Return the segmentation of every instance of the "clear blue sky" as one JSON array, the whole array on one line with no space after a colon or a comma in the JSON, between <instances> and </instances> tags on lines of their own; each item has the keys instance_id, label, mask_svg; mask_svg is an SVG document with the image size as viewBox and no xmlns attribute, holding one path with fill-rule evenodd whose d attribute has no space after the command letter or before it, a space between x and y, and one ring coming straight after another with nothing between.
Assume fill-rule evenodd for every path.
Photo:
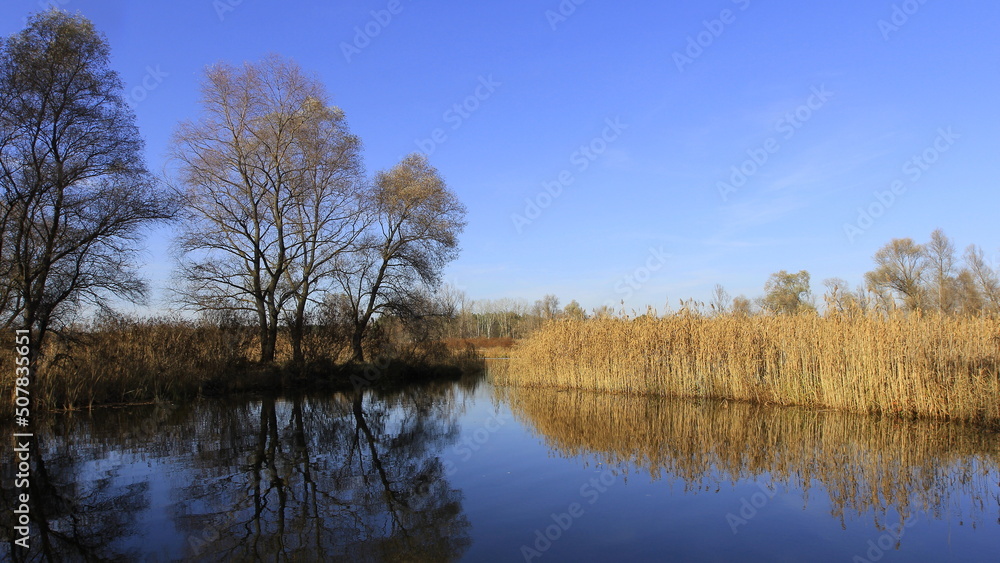
<instances>
[{"instance_id":1,"label":"clear blue sky","mask_svg":"<svg viewBox=\"0 0 1000 563\"><path fill-rule=\"evenodd\" d=\"M821 280L836 275L858 284L876 249L896 236L926 240L933 228L943 228L960 249L977 242L999 267L1000 157L1000 44L996 35L1000 4L992 1L847 0L840 2L716 0L706 2L573 0L438 2L422 0L332 2L244 0L149 2L94 0L51 0L94 21L111 43L113 64L137 99L135 109L153 171L162 169L168 137L178 120L194 117L202 68L216 61L240 62L279 52L319 75L363 142L369 173L386 168L421 147L470 210L460 258L448 268L446 278L475 298L559 296L563 304L575 298L588 308L623 299L635 308L691 297L707 300L715 282L736 294L758 295L771 272L808 269L818 294ZM170 233L160 230L149 242L148 267L160 308L172 264L166 248ZM0 8L0 35L10 35L45 1L7 0ZM880 215L849 237L844 224L858 225L860 207ZM645 282L629 288L626 276L636 275ZM751 173L732 179L734 165ZM545 206L528 210L527 199Z\"/></svg>"}]
</instances>

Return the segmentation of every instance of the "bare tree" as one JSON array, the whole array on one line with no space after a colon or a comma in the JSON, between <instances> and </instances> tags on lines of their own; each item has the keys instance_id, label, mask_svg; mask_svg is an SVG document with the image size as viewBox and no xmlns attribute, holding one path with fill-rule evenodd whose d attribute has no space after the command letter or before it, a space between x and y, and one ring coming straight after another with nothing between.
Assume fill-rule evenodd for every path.
<instances>
[{"instance_id":1,"label":"bare tree","mask_svg":"<svg viewBox=\"0 0 1000 563\"><path fill-rule=\"evenodd\" d=\"M307 313L311 306L318 305L313 296L328 291L335 278L337 257L353 249L353 245L364 229L362 168L360 156L360 141L348 132L342 112L313 98L308 101L302 111L301 151L301 174L292 195L292 205L288 219L294 246L289 268L285 272L293 297L293 306L290 316L290 336L294 362L299 363L304 360L302 344Z\"/></svg>"},{"instance_id":2,"label":"bare tree","mask_svg":"<svg viewBox=\"0 0 1000 563\"><path fill-rule=\"evenodd\" d=\"M742 317L747 317L753 315L753 309L751 300L744 295L740 295L734 298L733 298L731 311L733 316Z\"/></svg>"},{"instance_id":3,"label":"bare tree","mask_svg":"<svg viewBox=\"0 0 1000 563\"><path fill-rule=\"evenodd\" d=\"M909 310L916 310L923 306L923 285L927 264L924 258L924 246L915 243L910 237L901 239L894 239L877 251L874 257L876 268L866 274L865 279L869 288L878 295L885 295L895 301L902 301L905 308Z\"/></svg>"},{"instance_id":4,"label":"bare tree","mask_svg":"<svg viewBox=\"0 0 1000 563\"><path fill-rule=\"evenodd\" d=\"M951 287L952 297L955 304L955 310L965 315L975 315L980 313L986 309L986 302L983 295L978 286L973 272L967 268L963 268L954 279Z\"/></svg>"},{"instance_id":5,"label":"bare tree","mask_svg":"<svg viewBox=\"0 0 1000 563\"><path fill-rule=\"evenodd\" d=\"M834 277L823 280L823 285L827 288L827 292L823 295L826 303L826 310L827 314L833 313L840 314L849 314L861 308L856 295L850 291L849 284L841 278Z\"/></svg>"},{"instance_id":6,"label":"bare tree","mask_svg":"<svg viewBox=\"0 0 1000 563\"><path fill-rule=\"evenodd\" d=\"M955 247L941 229L937 229L931 233L931 240L925 245L924 250L929 269L931 273L935 298L939 312L944 313L951 311L955 307L953 291L955 283L954 271L955 267Z\"/></svg>"},{"instance_id":7,"label":"bare tree","mask_svg":"<svg viewBox=\"0 0 1000 563\"><path fill-rule=\"evenodd\" d=\"M139 276L136 262L143 233L150 224L171 218L174 207L147 170L142 154L143 144L123 95L122 83L117 73L109 68L110 50L106 41L86 18L52 9L29 17L26 29L0 42L0 186L4 190L0 210L0 304L5 328L15 324L35 330L36 350L62 314L86 303L107 307L112 296L140 303L147 295L147 285Z\"/></svg>"},{"instance_id":8,"label":"bare tree","mask_svg":"<svg viewBox=\"0 0 1000 563\"><path fill-rule=\"evenodd\" d=\"M782 270L771 275L765 286L765 295L762 301L762 306L768 311L775 314L795 314L802 311L815 310L810 299L810 274L804 270L794 274Z\"/></svg>"},{"instance_id":9,"label":"bare tree","mask_svg":"<svg viewBox=\"0 0 1000 563\"><path fill-rule=\"evenodd\" d=\"M576 300L571 300L564 308L564 314L569 318L575 320L586 320L587 316L585 311Z\"/></svg>"},{"instance_id":10,"label":"bare tree","mask_svg":"<svg viewBox=\"0 0 1000 563\"><path fill-rule=\"evenodd\" d=\"M534 311L537 316L544 320L550 320L556 318L560 312L559 301L558 297L553 294L547 294L535 302Z\"/></svg>"},{"instance_id":11,"label":"bare tree","mask_svg":"<svg viewBox=\"0 0 1000 563\"><path fill-rule=\"evenodd\" d=\"M314 78L308 76L293 62L275 56L238 68L223 64L208 68L203 86L202 115L198 121L182 123L174 135L172 154L178 163L186 211L184 228L176 244L181 253L179 274L185 283L178 292L184 302L199 309L243 310L255 315L261 340L260 362L273 362L279 325L285 312L290 320L294 360L302 360L301 342L305 316L314 294L333 276L337 256L351 246L360 232L361 186L360 142L348 130L342 110L330 106L324 87Z\"/></svg>"},{"instance_id":12,"label":"bare tree","mask_svg":"<svg viewBox=\"0 0 1000 563\"><path fill-rule=\"evenodd\" d=\"M721 284L715 284L712 294L712 298L710 304L713 310L719 315L725 315L730 312L732 305L732 299L728 293Z\"/></svg>"},{"instance_id":13,"label":"bare tree","mask_svg":"<svg viewBox=\"0 0 1000 563\"><path fill-rule=\"evenodd\" d=\"M458 255L458 234L465 228L465 207L447 187L440 175L421 154L411 154L390 170L381 172L376 177L368 206L373 223L361 240L357 250L343 260L337 274L340 286L351 306L354 325L351 343L354 361L364 361L363 341L372 319L384 313L406 316L416 313L413 303L420 303L420 295L425 287L435 287L439 282L443 267Z\"/></svg>"},{"instance_id":14,"label":"bare tree","mask_svg":"<svg viewBox=\"0 0 1000 563\"><path fill-rule=\"evenodd\" d=\"M975 245L970 245L966 250L964 257L965 264L980 293L984 307L995 313L1000 312L1000 277L986 262L983 251Z\"/></svg>"}]
</instances>

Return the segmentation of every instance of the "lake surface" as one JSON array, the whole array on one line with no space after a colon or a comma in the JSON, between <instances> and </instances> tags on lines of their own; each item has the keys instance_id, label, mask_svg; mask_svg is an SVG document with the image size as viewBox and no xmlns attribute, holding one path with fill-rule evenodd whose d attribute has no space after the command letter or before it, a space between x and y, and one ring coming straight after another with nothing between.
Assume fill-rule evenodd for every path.
<instances>
[{"instance_id":1,"label":"lake surface","mask_svg":"<svg viewBox=\"0 0 1000 563\"><path fill-rule=\"evenodd\" d=\"M949 423L903 421L812 410L544 390L498 389L482 381L470 380L382 394L308 396L104 410L53 416L37 429L33 464L32 561L46 553L55 560L516 561L1000 561L1000 440L997 435ZM12 460L4 455L3 561L24 555L10 546Z\"/></svg>"}]
</instances>

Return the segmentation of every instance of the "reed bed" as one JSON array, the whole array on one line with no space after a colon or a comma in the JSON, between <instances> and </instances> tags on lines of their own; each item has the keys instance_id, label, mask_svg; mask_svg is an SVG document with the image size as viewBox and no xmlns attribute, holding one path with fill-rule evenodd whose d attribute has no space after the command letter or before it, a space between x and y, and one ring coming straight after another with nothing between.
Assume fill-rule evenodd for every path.
<instances>
[{"instance_id":1,"label":"reed bed","mask_svg":"<svg viewBox=\"0 0 1000 563\"><path fill-rule=\"evenodd\" d=\"M234 374L249 367L255 341L253 335L242 329L229 330L178 320L156 319L139 320L120 319L79 328L47 345L30 386L37 410L83 408L105 403L139 403L162 399L173 400L198 394L204 389L225 384L247 384L247 376L240 378Z\"/></svg>"},{"instance_id":2,"label":"reed bed","mask_svg":"<svg viewBox=\"0 0 1000 563\"><path fill-rule=\"evenodd\" d=\"M857 412L880 413L974 421L989 425L1000 425L1000 318L905 315L823 317L816 315L732 317L707 317L679 314L666 317L645 316L630 320L620 318L552 321L515 347L508 365L495 371L493 380L500 385L581 389L614 393L715 398L762 403L818 406Z\"/></svg>"},{"instance_id":3,"label":"reed bed","mask_svg":"<svg viewBox=\"0 0 1000 563\"><path fill-rule=\"evenodd\" d=\"M1000 476L1000 444L995 435L970 425L925 419L905 422L886 417L872 417L826 409L779 408L749 403L617 395L579 391L509 387L500 389L501 398L508 403L516 417L538 433L557 454L568 457L582 457L618 466L623 471L642 471L655 480L670 475L682 480L686 490L715 492L721 483L755 479L780 490L786 488L799 489L805 498L817 485L829 496L833 513L838 516L870 514L879 519L894 511L905 516L917 511L964 516L974 522L995 519L998 503L997 480Z\"/></svg>"},{"instance_id":4,"label":"reed bed","mask_svg":"<svg viewBox=\"0 0 1000 563\"><path fill-rule=\"evenodd\" d=\"M145 318L115 317L74 327L48 340L38 361L30 389L34 410L71 410L105 404L131 404L188 398L204 394L216 395L270 389L307 389L311 386L353 386L347 342L326 331L311 331L302 342L308 363L302 366L293 364L291 343L286 332L279 332L274 364L259 364L260 340L256 330L243 326L222 326L174 318ZM378 380L386 383L482 370L480 355L473 344L453 349L436 340L418 341L399 338L371 343L366 350L371 358L389 357L391 364L379 373ZM15 374L11 355L0 357L0 402L13 406Z\"/></svg>"}]
</instances>

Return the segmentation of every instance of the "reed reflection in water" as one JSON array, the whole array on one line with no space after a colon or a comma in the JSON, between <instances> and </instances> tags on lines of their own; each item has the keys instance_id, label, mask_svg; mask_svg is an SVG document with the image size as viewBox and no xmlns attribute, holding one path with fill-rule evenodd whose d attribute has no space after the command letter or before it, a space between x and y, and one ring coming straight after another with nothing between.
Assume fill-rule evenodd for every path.
<instances>
[{"instance_id":1,"label":"reed reflection in water","mask_svg":"<svg viewBox=\"0 0 1000 563\"><path fill-rule=\"evenodd\" d=\"M830 498L834 518L873 515L877 527L922 511L939 518L947 515L971 523L1000 524L1000 436L970 426L932 421L908 421L802 408L780 408L741 403L630 396L534 388L505 387L498 390L520 421L532 428L557 454L568 457L582 456L626 468L638 469L656 480L667 474L682 478L686 490L716 490L720 483L749 480L768 481L773 488L801 490L805 503L816 485Z\"/></svg>"}]
</instances>

